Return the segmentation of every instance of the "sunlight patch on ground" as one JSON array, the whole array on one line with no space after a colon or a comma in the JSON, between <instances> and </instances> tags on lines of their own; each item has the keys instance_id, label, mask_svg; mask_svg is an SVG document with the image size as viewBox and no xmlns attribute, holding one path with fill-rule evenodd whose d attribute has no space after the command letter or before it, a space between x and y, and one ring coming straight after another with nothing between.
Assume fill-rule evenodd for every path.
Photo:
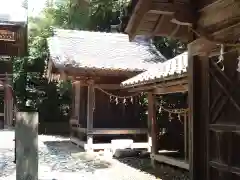
<instances>
[{"instance_id":1,"label":"sunlight patch on ground","mask_svg":"<svg viewBox=\"0 0 240 180\"><path fill-rule=\"evenodd\" d=\"M98 153L86 153L81 149L71 143L67 137L39 135L38 141L39 149L39 180L65 180L69 179L74 180L94 180L98 179L111 180L113 179L118 180L155 180L156 178L149 174L133 168L122 163L114 159L106 158L103 156L99 156ZM14 158L14 131L0 131L0 180L15 180L15 164L12 162Z\"/></svg>"}]
</instances>

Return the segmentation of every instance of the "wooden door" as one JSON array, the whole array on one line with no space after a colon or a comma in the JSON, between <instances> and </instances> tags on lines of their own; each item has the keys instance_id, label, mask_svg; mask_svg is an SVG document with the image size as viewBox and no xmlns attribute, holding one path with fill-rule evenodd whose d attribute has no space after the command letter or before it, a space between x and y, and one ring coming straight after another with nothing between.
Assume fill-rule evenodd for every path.
<instances>
[{"instance_id":1,"label":"wooden door","mask_svg":"<svg viewBox=\"0 0 240 180\"><path fill-rule=\"evenodd\" d=\"M237 57L237 52L225 54L225 59L223 63L216 63L218 58L198 57L192 58L193 62L190 62L190 81L190 110L192 122L192 156L191 165L192 179L196 180L200 179L213 180L240 180L240 79L239 72L236 71L238 62Z\"/></svg>"}]
</instances>

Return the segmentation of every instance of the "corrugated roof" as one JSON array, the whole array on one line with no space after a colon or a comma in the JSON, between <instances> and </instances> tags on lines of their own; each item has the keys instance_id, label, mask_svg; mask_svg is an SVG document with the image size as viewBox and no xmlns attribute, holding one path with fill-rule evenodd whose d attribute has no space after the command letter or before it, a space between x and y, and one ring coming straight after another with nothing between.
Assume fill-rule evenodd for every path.
<instances>
[{"instance_id":1,"label":"corrugated roof","mask_svg":"<svg viewBox=\"0 0 240 180\"><path fill-rule=\"evenodd\" d=\"M148 69L154 66L158 62L162 62L166 60L164 56L163 56L156 50L155 46L150 43L142 42L129 42L128 35L124 34L114 33L92 32L86 31L68 30L56 29L54 32L54 36L48 39L48 44L50 53L50 57L56 67L63 67L68 65L80 68L103 69L117 70L138 71L143 71Z\"/></svg>"},{"instance_id":2,"label":"corrugated roof","mask_svg":"<svg viewBox=\"0 0 240 180\"><path fill-rule=\"evenodd\" d=\"M146 71L127 80L123 82L122 83L123 86L132 86L150 83L158 81L161 81L168 77L176 77L176 78L182 75L187 72L188 60L188 53L186 52L183 53L163 63L159 63L153 68Z\"/></svg>"}]
</instances>

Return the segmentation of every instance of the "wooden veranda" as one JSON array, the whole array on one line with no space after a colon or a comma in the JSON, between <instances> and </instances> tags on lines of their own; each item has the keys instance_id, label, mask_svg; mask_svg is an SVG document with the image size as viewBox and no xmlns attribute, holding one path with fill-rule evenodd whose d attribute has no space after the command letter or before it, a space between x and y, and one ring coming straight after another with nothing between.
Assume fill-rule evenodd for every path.
<instances>
[{"instance_id":1,"label":"wooden veranda","mask_svg":"<svg viewBox=\"0 0 240 180\"><path fill-rule=\"evenodd\" d=\"M129 42L128 36L124 34L63 30L56 30L54 36L48 40L50 54L50 58L48 66L48 76L51 80L52 75L59 74L61 79L70 79L73 86L73 95L72 116L70 120L71 134L71 141L87 150L111 149L112 145L112 140L117 139L128 139L126 148L140 148L149 149L149 145L147 139L147 126L140 120L139 113L134 113L133 109L139 109L138 94L129 92L123 89L120 85L121 82L145 70L146 68L156 64L156 62L163 60L163 56L157 52L154 54L149 51L149 48L156 51L152 45L147 43L141 44ZM137 67L132 68L134 63ZM132 48L132 52L127 51ZM64 52L64 56L60 55Z\"/></svg>"},{"instance_id":2,"label":"wooden veranda","mask_svg":"<svg viewBox=\"0 0 240 180\"><path fill-rule=\"evenodd\" d=\"M188 43L188 66L189 84L188 88L189 98L190 137L191 143L190 171L192 180L239 179L240 170L239 161L239 115L240 111L239 104L239 93L237 90L239 87L239 71L237 66L239 53L240 23L240 1L236 0L176 0L172 1L154 0L147 1L143 0L138 0L134 8L126 30L132 40L138 34L145 34L151 37L156 36L165 36L178 39Z\"/></svg>"},{"instance_id":3,"label":"wooden veranda","mask_svg":"<svg viewBox=\"0 0 240 180\"><path fill-rule=\"evenodd\" d=\"M122 86L130 92L143 92L147 94L148 104L148 120L149 144L151 144L151 158L154 165L155 160L164 163L186 169L189 169L189 154L191 146L190 144L191 142L189 138L190 137L188 113L188 108L175 109L170 109L160 104L157 100L158 97L168 94L172 95L178 93L187 94L188 88L187 68L188 62L188 56L187 52L185 52L163 63L159 63L153 68L134 77L122 82ZM159 143L159 139L160 139L164 136L166 132L161 132L160 129L165 129L165 127L159 127L157 120L157 112L159 109L168 113L177 115L179 119L174 118L174 121L180 121L184 129L183 134L184 134L182 143L182 147L184 147L184 154L181 158L177 158L171 157L171 153L173 155L179 153L179 150L172 151L169 149L163 149L166 148L163 144ZM172 121L171 117L167 117L168 121ZM178 143L175 138L174 143L176 144ZM164 119L159 119L160 122Z\"/></svg>"}]
</instances>

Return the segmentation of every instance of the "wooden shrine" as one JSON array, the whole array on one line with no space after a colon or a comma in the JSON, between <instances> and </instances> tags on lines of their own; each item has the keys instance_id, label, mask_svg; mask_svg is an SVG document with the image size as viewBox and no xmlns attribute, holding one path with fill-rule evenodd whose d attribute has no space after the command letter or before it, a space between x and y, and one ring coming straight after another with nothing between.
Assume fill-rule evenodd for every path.
<instances>
[{"instance_id":1,"label":"wooden shrine","mask_svg":"<svg viewBox=\"0 0 240 180\"><path fill-rule=\"evenodd\" d=\"M239 57L240 19L240 1L236 0L173 0L174 1L153 0L147 1L143 0L139 0L133 10L126 31L132 40L137 34L144 34L150 36L165 36L178 39L188 43L188 81L189 107L191 152L190 153L190 167L191 179L196 180L235 179L240 179L239 139L239 116L240 112L239 103L239 93L237 90L239 86L238 55Z\"/></svg>"},{"instance_id":2,"label":"wooden shrine","mask_svg":"<svg viewBox=\"0 0 240 180\"><path fill-rule=\"evenodd\" d=\"M179 55L174 58L158 64L153 68L127 80L122 82L122 86L130 92L143 92L147 94L148 104L148 120L149 144L151 144L151 157L153 165L155 161L161 162L182 168L189 169L189 154L191 146L190 147L189 133L190 133L189 129L188 108L185 109L185 111L182 109L167 109L162 106L157 102L157 98L164 95L169 94L174 95L172 94L181 93L186 96L187 95L188 87L187 67L188 65L188 53L186 52ZM181 142L180 148L184 147L183 152L184 150L183 156L180 158L173 155L178 154L182 150L173 151L165 146L158 140L164 138L165 133L160 131L160 129L166 129L166 127L159 127L157 120L157 111L159 109L167 112L172 114L176 114L181 118L172 120L175 121L179 121L182 123L179 123L183 130L183 138ZM173 143L177 144L176 137L173 141ZM167 117L168 121L171 121L170 117ZM182 131L179 131L178 137ZM178 124L177 129L180 129Z\"/></svg>"},{"instance_id":3,"label":"wooden shrine","mask_svg":"<svg viewBox=\"0 0 240 180\"><path fill-rule=\"evenodd\" d=\"M156 64L156 57L159 61L164 56L150 53L148 50L154 46L150 45L141 45L129 42L128 36L124 34L63 30L58 29L54 31L54 36L48 39L48 44L50 53L50 57L48 65L48 79L54 78L58 74L61 80L71 79L73 86L73 95L72 116L70 120L71 134L71 141L89 151L103 149L111 149L112 140L117 139L130 139L130 143L125 147L132 148L141 148L148 149L149 145L147 139L147 125L140 121L139 113L140 109L138 93L130 93L122 88L120 85L121 82L141 72L146 68ZM134 63L137 67L132 68ZM127 51L132 48L132 52Z\"/></svg>"},{"instance_id":4,"label":"wooden shrine","mask_svg":"<svg viewBox=\"0 0 240 180\"><path fill-rule=\"evenodd\" d=\"M2 95L3 105L1 109L0 115L2 119L4 126L12 126L13 124L13 106L14 102L13 101L12 82L13 68L12 61L11 57L22 57L27 55L27 27L26 22L19 22L1 21L0 24L0 79L0 88L3 93Z\"/></svg>"}]
</instances>

